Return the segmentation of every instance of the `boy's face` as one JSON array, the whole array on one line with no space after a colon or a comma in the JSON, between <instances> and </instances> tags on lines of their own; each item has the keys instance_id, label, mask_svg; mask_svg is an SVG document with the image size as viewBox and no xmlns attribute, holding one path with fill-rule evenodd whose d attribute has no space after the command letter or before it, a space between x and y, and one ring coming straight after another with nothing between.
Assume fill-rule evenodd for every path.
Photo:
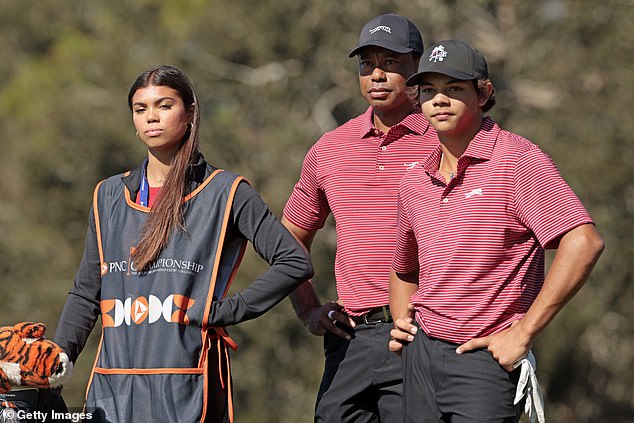
<instances>
[{"instance_id":1,"label":"boy's face","mask_svg":"<svg viewBox=\"0 0 634 423\"><path fill-rule=\"evenodd\" d=\"M425 117L435 129L439 135L455 136L466 135L472 135L473 128L479 129L483 113L481 107L486 104L487 98L480 95L476 89L472 80L460 80L447 75L436 73L425 73L420 84L420 99L422 111Z\"/></svg>"}]
</instances>

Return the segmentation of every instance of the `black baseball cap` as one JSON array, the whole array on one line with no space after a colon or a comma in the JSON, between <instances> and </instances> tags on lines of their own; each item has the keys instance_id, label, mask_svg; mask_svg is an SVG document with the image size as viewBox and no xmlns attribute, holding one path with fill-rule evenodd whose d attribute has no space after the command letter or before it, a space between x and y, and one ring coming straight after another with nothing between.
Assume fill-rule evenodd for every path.
<instances>
[{"instance_id":1,"label":"black baseball cap","mask_svg":"<svg viewBox=\"0 0 634 423\"><path fill-rule=\"evenodd\" d=\"M482 54L476 49L470 45L464 42L453 40L445 40L431 46L424 51L420 60L418 71L407 80L406 85L410 86L419 85L423 73L438 73L448 75L461 80L471 80L473 79L484 80L488 79L488 69L487 64Z\"/></svg>"},{"instance_id":2,"label":"black baseball cap","mask_svg":"<svg viewBox=\"0 0 634 423\"><path fill-rule=\"evenodd\" d=\"M358 46L348 55L351 57L357 55L362 48L366 46L379 46L398 53L408 53L414 51L421 55L423 51L423 44L422 37L417 27L405 17L394 14L386 14L374 18L367 23L360 32Z\"/></svg>"}]
</instances>

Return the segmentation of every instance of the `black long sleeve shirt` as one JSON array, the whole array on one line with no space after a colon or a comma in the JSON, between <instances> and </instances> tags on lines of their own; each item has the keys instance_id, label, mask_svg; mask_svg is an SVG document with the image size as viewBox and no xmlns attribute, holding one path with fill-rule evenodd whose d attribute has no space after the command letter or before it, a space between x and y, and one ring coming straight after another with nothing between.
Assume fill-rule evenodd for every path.
<instances>
[{"instance_id":1,"label":"black long sleeve shirt","mask_svg":"<svg viewBox=\"0 0 634 423\"><path fill-rule=\"evenodd\" d=\"M213 303L208 320L210 326L224 327L258 317L278 303L297 287L301 282L311 277L313 273L310 257L272 213L256 191L248 183L239 183L235 194L227 237L231 239L241 237L250 241L258 254L270 264L269 269L242 291ZM90 210L84 253L72 287L58 323L54 341L66 351L71 361L75 362L94 326L100 314L100 297L101 285L100 264L95 223L94 210ZM201 155L193 167L194 179L190 191L196 188L215 168L208 166ZM134 197L137 193L141 176L141 168L138 168L122 179Z\"/></svg>"}]
</instances>

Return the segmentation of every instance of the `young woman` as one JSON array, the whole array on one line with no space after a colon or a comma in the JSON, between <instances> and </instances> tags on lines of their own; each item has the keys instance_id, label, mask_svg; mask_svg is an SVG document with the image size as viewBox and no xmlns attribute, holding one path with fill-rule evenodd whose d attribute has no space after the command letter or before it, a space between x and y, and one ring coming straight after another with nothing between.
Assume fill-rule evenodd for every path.
<instances>
[{"instance_id":1,"label":"young woman","mask_svg":"<svg viewBox=\"0 0 634 423\"><path fill-rule=\"evenodd\" d=\"M183 72L171 66L160 66L148 70L139 76L130 89L128 100L137 136L147 147L147 157L137 169L103 180L95 190L83 258L59 322L55 340L75 362L99 316L102 322L102 339L87 392L86 411L93 413L93 421L121 422L144 421L197 422L229 422L233 420L228 348L234 345L223 328L261 315L280 301L300 283L313 275L308 255L272 214L254 189L239 176L208 164L198 150L199 128L199 106L191 83ZM246 240L250 240L258 254L270 264L269 270L241 292L224 298L243 255Z\"/></svg>"}]
</instances>

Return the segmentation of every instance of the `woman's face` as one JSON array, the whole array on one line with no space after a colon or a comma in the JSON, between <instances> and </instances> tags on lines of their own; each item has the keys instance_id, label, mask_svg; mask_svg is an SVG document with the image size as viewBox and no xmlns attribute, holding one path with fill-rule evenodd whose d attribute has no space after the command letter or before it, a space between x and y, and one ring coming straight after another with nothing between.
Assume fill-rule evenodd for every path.
<instances>
[{"instance_id":1,"label":"woman's face","mask_svg":"<svg viewBox=\"0 0 634 423\"><path fill-rule=\"evenodd\" d=\"M136 91L132 98L132 107L133 121L139 138L156 157L170 161L177 151L184 137L188 125L192 120L192 107L186 107L177 91L167 86L150 85Z\"/></svg>"}]
</instances>

